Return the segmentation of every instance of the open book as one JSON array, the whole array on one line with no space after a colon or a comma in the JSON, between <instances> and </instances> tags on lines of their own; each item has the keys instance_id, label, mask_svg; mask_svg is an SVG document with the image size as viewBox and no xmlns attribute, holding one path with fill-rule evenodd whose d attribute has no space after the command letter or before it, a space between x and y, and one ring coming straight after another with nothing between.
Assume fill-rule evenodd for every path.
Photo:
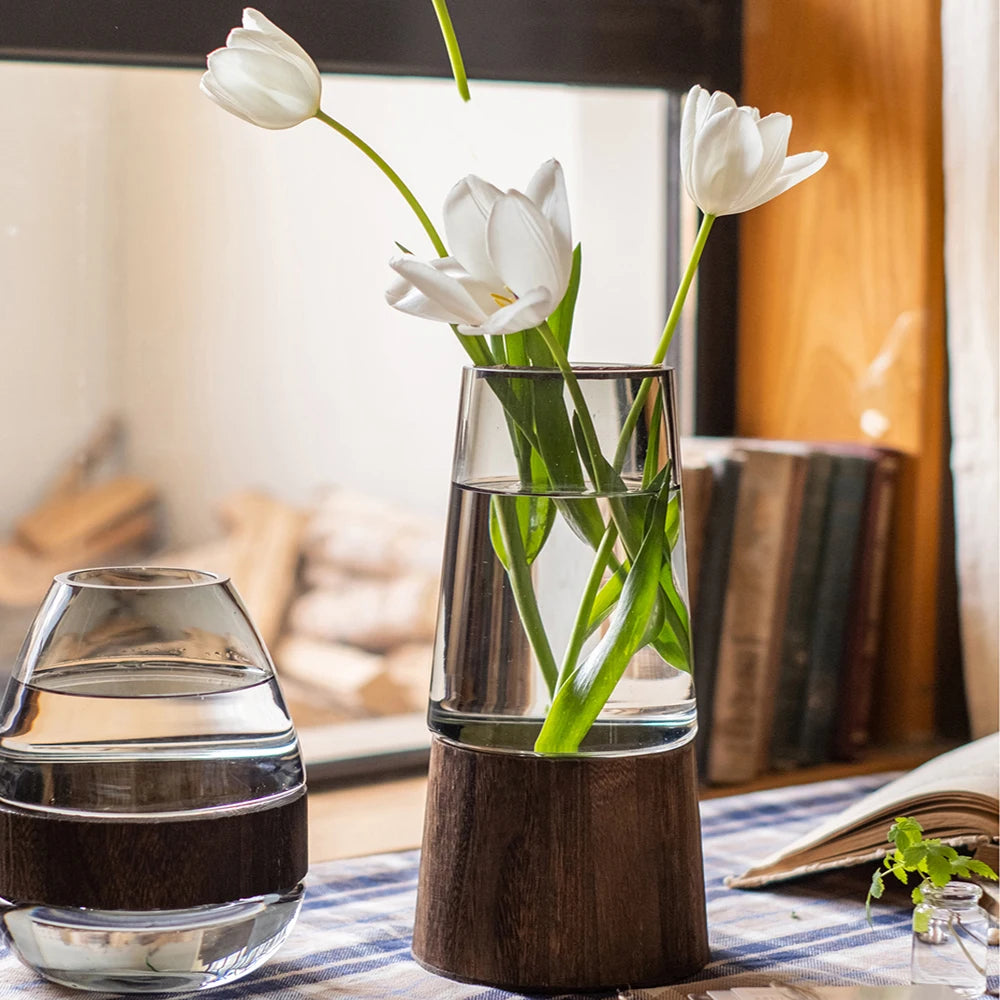
<instances>
[{"instance_id":1,"label":"open book","mask_svg":"<svg viewBox=\"0 0 1000 1000\"><path fill-rule=\"evenodd\" d=\"M746 871L727 880L728 885L738 888L751 888L803 875L881 859L892 846L885 837L895 816L913 816L924 828L924 837L936 837L949 844L971 846L993 842L1000 834L998 787L1000 764L1000 736L993 734L946 753L926 763L859 800L800 839Z\"/></svg>"}]
</instances>

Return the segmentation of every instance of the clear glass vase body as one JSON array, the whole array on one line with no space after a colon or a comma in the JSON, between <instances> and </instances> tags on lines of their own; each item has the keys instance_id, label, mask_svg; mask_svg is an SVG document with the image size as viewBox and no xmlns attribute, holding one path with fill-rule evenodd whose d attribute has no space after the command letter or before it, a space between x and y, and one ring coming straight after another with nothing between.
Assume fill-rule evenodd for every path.
<instances>
[{"instance_id":1,"label":"clear glass vase body","mask_svg":"<svg viewBox=\"0 0 1000 1000\"><path fill-rule=\"evenodd\" d=\"M911 983L916 984L931 984L947 986L964 996L973 997L986 993L986 967L988 950L989 916L978 904L983 889L971 883L951 882L939 888L926 881L921 887L924 898L914 909L911 963Z\"/></svg>"},{"instance_id":2,"label":"clear glass vase body","mask_svg":"<svg viewBox=\"0 0 1000 1000\"><path fill-rule=\"evenodd\" d=\"M298 742L265 649L232 585L215 575L186 570L121 567L78 571L57 577L31 626L5 695L0 726L0 817L18 865L0 864L1 931L19 958L48 979L77 988L123 992L191 991L230 982L262 964L284 940L300 908L305 851L305 783Z\"/></svg>"},{"instance_id":3,"label":"clear glass vase body","mask_svg":"<svg viewBox=\"0 0 1000 1000\"><path fill-rule=\"evenodd\" d=\"M433 733L468 747L531 753L557 686L543 668L536 634L543 632L556 670L565 668L585 591L592 576L602 527L630 522L637 537L663 476L669 489L664 568L683 622L676 628L683 651L669 657L649 643L632 656L576 753L596 755L645 751L683 745L694 736L696 711L687 629L687 577L680 501L679 452L672 371L660 367L576 366L574 370L602 459L615 472L596 482L576 400L559 371L531 368L469 368L463 373L428 721ZM513 585L506 548L512 532L518 536L541 628L526 630L523 592ZM583 665L612 626L615 606L587 634L573 662ZM619 536L610 560L597 579L603 596L612 577L629 569L630 557Z\"/></svg>"}]
</instances>

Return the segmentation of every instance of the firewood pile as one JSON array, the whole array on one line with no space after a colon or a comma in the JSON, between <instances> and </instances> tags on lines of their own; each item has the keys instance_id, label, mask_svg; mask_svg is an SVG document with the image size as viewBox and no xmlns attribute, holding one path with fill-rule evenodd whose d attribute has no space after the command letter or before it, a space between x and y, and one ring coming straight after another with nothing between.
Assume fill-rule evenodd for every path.
<instances>
[{"instance_id":1,"label":"firewood pile","mask_svg":"<svg viewBox=\"0 0 1000 1000\"><path fill-rule=\"evenodd\" d=\"M397 506L344 489L329 489L310 510L302 509L262 493L249 491L232 495L219 504L220 535L206 545L181 550L166 545L158 486L140 478L118 475L98 477L97 468L119 441L120 428L109 422L37 506L18 521L10 539L0 546L0 609L15 609L29 618L56 573L79 567L128 562L208 570L231 576L271 653L295 721L302 726L420 711L427 705L443 526Z\"/></svg>"}]
</instances>

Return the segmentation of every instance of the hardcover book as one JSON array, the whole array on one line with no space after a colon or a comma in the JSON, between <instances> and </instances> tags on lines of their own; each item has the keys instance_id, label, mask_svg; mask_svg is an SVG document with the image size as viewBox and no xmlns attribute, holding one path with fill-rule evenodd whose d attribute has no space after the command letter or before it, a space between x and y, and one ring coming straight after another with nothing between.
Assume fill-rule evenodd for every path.
<instances>
[{"instance_id":1,"label":"hardcover book","mask_svg":"<svg viewBox=\"0 0 1000 1000\"><path fill-rule=\"evenodd\" d=\"M998 780L998 762L1000 758L1000 736L995 733L938 756L867 795L821 825L738 876L726 880L728 885L738 888L752 888L813 873L881 860L893 846L887 840L888 828L897 816L910 816L923 826L925 838L939 838L950 845L970 848L995 842L1000 834Z\"/></svg>"}]
</instances>

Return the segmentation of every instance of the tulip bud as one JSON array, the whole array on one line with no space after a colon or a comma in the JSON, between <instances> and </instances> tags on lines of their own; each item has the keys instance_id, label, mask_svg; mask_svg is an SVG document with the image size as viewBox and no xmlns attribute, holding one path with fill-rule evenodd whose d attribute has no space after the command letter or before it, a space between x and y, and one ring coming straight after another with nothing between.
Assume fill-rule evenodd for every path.
<instances>
[{"instance_id":1,"label":"tulip bud","mask_svg":"<svg viewBox=\"0 0 1000 1000\"><path fill-rule=\"evenodd\" d=\"M696 84L688 93L681 123L681 168L685 186L690 197L706 215L719 216L746 212L770 200L819 170L827 162L827 153L818 151L786 156L792 121L788 115L775 113L762 118L756 108L738 107L732 97L722 92L711 94Z\"/></svg>"},{"instance_id":2,"label":"tulip bud","mask_svg":"<svg viewBox=\"0 0 1000 1000\"><path fill-rule=\"evenodd\" d=\"M314 116L320 108L321 78L315 63L298 43L256 10L247 7L243 14L243 27L233 29L227 39L226 47L215 50L207 56L208 69L200 81L201 90L224 109L253 124L270 129L282 129L294 126Z\"/></svg>"}]
</instances>

